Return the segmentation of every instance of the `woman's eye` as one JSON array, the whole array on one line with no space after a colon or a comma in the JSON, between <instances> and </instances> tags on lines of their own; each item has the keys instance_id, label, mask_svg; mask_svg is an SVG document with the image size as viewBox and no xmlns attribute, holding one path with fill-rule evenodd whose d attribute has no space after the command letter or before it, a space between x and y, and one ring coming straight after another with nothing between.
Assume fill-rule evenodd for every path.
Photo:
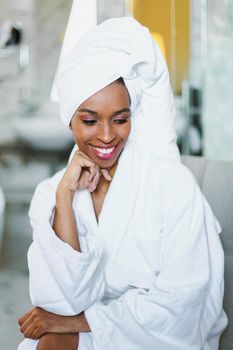
<instances>
[{"instance_id":1,"label":"woman's eye","mask_svg":"<svg viewBox=\"0 0 233 350\"><path fill-rule=\"evenodd\" d=\"M83 123L89 126L91 126L95 125L97 121L95 120L83 120Z\"/></svg>"},{"instance_id":2,"label":"woman's eye","mask_svg":"<svg viewBox=\"0 0 233 350\"><path fill-rule=\"evenodd\" d=\"M128 118L129 120L128 116L127 118L121 118L113 120L115 121L115 123L119 124L123 124L127 122L128 122Z\"/></svg>"}]
</instances>

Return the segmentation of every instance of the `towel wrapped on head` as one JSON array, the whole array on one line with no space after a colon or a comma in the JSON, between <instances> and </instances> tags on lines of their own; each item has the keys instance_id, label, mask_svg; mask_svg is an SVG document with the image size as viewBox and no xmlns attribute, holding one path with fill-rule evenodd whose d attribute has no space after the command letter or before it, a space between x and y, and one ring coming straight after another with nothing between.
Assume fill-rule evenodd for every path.
<instances>
[{"instance_id":1,"label":"towel wrapped on head","mask_svg":"<svg viewBox=\"0 0 233 350\"><path fill-rule=\"evenodd\" d=\"M131 17L123 17L110 19L95 27L81 38L76 45L61 61L56 80L58 94L60 106L61 118L68 127L72 118L79 105L95 93L119 78L123 78L131 99L132 121L132 129L129 141L135 143L145 150L149 149L159 155L179 160L179 153L176 144L176 136L174 124L175 114L174 101L170 83L168 71L164 58L158 45L150 34L148 29Z\"/></svg>"}]
</instances>

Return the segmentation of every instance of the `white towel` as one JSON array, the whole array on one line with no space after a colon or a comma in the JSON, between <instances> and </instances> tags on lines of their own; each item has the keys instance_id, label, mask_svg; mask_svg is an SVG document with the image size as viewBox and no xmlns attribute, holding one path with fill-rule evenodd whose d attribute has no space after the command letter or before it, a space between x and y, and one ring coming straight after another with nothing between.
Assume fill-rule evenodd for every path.
<instances>
[{"instance_id":1,"label":"white towel","mask_svg":"<svg viewBox=\"0 0 233 350\"><path fill-rule=\"evenodd\" d=\"M56 81L60 105L61 117L64 123L68 126L72 117L79 105L92 95L107 85L122 76L128 89L131 98L132 120L132 131L130 137L131 142L136 142L141 148L153 150L156 154L178 160L179 154L176 144L176 135L174 125L175 109L168 71L164 58L158 45L154 40L147 29L131 17L123 17L110 19L95 27L81 38L76 45L61 61Z\"/></svg>"},{"instance_id":2,"label":"white towel","mask_svg":"<svg viewBox=\"0 0 233 350\"><path fill-rule=\"evenodd\" d=\"M97 24L97 0L73 0L73 1L69 18L60 55L57 71L59 68L60 62L62 58L66 56L76 44L80 38ZM52 87L51 95L50 97L53 102L58 102L58 99L55 82Z\"/></svg>"}]
</instances>

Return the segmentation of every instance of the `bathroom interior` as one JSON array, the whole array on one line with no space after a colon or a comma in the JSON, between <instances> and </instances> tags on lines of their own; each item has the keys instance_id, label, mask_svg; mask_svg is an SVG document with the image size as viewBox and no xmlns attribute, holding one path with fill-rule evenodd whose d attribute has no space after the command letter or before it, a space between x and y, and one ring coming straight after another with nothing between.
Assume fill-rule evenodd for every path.
<instances>
[{"instance_id":1,"label":"bathroom interior","mask_svg":"<svg viewBox=\"0 0 233 350\"><path fill-rule=\"evenodd\" d=\"M16 319L31 307L28 289L28 273L26 257L28 247L32 239L30 226L27 214L33 192L37 184L65 166L73 144L71 133L62 124L59 118L59 106L52 88L64 36L73 0L18 0L0 0L0 184L0 328L1 350L14 350L22 339ZM233 70L232 60L233 50L233 0L97 0L97 7L93 5L96 0L90 0L89 15L96 16L97 24L110 17L133 16L148 27L160 46L167 62L176 105L176 127L179 147L182 154L200 156L216 161L233 162L233 133L232 120L233 100L231 95Z\"/></svg>"}]
</instances>

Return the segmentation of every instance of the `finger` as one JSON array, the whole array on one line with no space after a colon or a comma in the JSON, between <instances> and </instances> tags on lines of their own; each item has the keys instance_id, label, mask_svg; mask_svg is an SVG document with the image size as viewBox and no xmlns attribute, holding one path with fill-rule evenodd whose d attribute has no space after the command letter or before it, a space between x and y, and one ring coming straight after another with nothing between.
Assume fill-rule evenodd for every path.
<instances>
[{"instance_id":1,"label":"finger","mask_svg":"<svg viewBox=\"0 0 233 350\"><path fill-rule=\"evenodd\" d=\"M90 158L84 153L80 151L78 151L75 153L75 157L73 158L76 158L83 159L89 161L93 163L93 160Z\"/></svg>"},{"instance_id":2,"label":"finger","mask_svg":"<svg viewBox=\"0 0 233 350\"><path fill-rule=\"evenodd\" d=\"M34 324L33 323L31 324L27 327L23 333L25 338L31 338L31 334L34 332L35 328L36 328Z\"/></svg>"},{"instance_id":3,"label":"finger","mask_svg":"<svg viewBox=\"0 0 233 350\"><path fill-rule=\"evenodd\" d=\"M107 181L111 181L112 179L112 178L107 169L101 169L101 172L104 177Z\"/></svg>"},{"instance_id":4,"label":"finger","mask_svg":"<svg viewBox=\"0 0 233 350\"><path fill-rule=\"evenodd\" d=\"M33 309L26 313L18 319L18 323L20 326L24 323L27 318L31 316L31 315L34 310L34 307Z\"/></svg>"},{"instance_id":5,"label":"finger","mask_svg":"<svg viewBox=\"0 0 233 350\"><path fill-rule=\"evenodd\" d=\"M88 156L88 155L81 151L77 151L77 155L79 155L91 161L93 160Z\"/></svg>"},{"instance_id":6,"label":"finger","mask_svg":"<svg viewBox=\"0 0 233 350\"><path fill-rule=\"evenodd\" d=\"M30 338L36 340L34 339L39 339L41 336L45 334L46 333L39 328L35 328L35 329L31 334Z\"/></svg>"},{"instance_id":7,"label":"finger","mask_svg":"<svg viewBox=\"0 0 233 350\"><path fill-rule=\"evenodd\" d=\"M99 173L99 169L98 166L93 163L90 167L90 172L89 179L88 177L89 182L92 182L97 173Z\"/></svg>"},{"instance_id":8,"label":"finger","mask_svg":"<svg viewBox=\"0 0 233 350\"><path fill-rule=\"evenodd\" d=\"M31 316L27 318L22 324L20 328L21 333L24 333L27 328L33 323L33 320Z\"/></svg>"},{"instance_id":9,"label":"finger","mask_svg":"<svg viewBox=\"0 0 233 350\"><path fill-rule=\"evenodd\" d=\"M84 153L80 151L77 151L75 154L75 163L77 162L82 168L84 167L88 168L91 174L92 174L92 178L94 177L95 173L95 169L96 165L91 158L90 158Z\"/></svg>"},{"instance_id":10,"label":"finger","mask_svg":"<svg viewBox=\"0 0 233 350\"><path fill-rule=\"evenodd\" d=\"M97 167L95 163L91 160L88 158L82 157L82 158L78 160L78 166L81 167L81 170L83 169L88 170L90 174L92 177L93 178L96 172L96 167ZM81 171L80 173L79 175L81 176Z\"/></svg>"},{"instance_id":11,"label":"finger","mask_svg":"<svg viewBox=\"0 0 233 350\"><path fill-rule=\"evenodd\" d=\"M95 175L92 181L89 185L89 191L92 192L95 190L99 182L100 176L101 175L99 170L98 170Z\"/></svg>"},{"instance_id":12,"label":"finger","mask_svg":"<svg viewBox=\"0 0 233 350\"><path fill-rule=\"evenodd\" d=\"M23 334L27 328L32 324L34 324L35 327L39 318L40 319L41 318L41 314L49 314L49 312L38 307L36 307L31 310L29 315L24 321L21 325L20 330Z\"/></svg>"}]
</instances>

